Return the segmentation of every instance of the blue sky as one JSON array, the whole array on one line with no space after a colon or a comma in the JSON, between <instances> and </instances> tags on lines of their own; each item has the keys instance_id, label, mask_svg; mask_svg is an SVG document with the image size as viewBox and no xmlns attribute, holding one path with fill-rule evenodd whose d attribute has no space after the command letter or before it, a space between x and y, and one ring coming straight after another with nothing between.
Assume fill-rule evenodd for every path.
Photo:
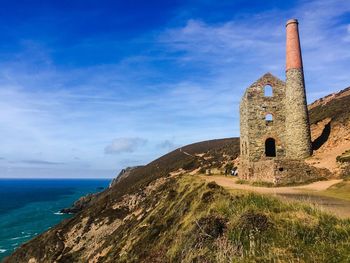
<instances>
[{"instance_id":1,"label":"blue sky","mask_svg":"<svg viewBox=\"0 0 350 263\"><path fill-rule=\"evenodd\" d=\"M350 85L350 2L337 0L297 1L111 1L1 1L0 18L0 177L114 177L120 168L146 163L179 146L202 140L235 136L239 135L238 103L245 89L265 72L270 72L284 80L285 48L285 22L290 18L299 18L307 93L309 102Z\"/></svg>"}]
</instances>

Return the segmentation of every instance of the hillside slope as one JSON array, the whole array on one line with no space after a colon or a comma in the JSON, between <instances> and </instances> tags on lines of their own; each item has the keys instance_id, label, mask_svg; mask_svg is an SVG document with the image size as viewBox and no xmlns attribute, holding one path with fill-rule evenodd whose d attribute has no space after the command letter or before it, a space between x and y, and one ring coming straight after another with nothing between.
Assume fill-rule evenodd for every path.
<instances>
[{"instance_id":1,"label":"hillside slope","mask_svg":"<svg viewBox=\"0 0 350 263\"><path fill-rule=\"evenodd\" d=\"M99 237L105 237L108 241L110 235L118 228L120 221L127 215L131 216L131 211L129 206L137 202L137 198L148 196L152 198L154 194L149 194L147 187L151 184L159 180L169 177L171 172L181 169L190 171L204 164L207 165L208 160L216 160L218 165L220 159L222 162L226 155L229 159L237 157L239 153L239 138L230 138L196 143L186 146L171 152L152 162L145 166L141 166L129 172L129 176L125 177L97 196L83 211L72 218L64 221L52 229L19 248L12 256L5 260L5 262L28 262L32 257L37 259L32 262L51 262L58 259L62 262L72 262L65 257L71 254L70 250L79 247L75 245L76 240L72 241L70 237L74 237L82 243L86 243L82 246L80 254L88 253L99 253L87 244L87 239L100 244ZM78 235L74 235L69 231L82 228ZM96 222L101 223L101 230L96 230ZM127 203L118 207L118 204L125 202ZM89 238L84 238L86 232ZM124 200L130 197L129 201Z\"/></svg>"},{"instance_id":2,"label":"hillside slope","mask_svg":"<svg viewBox=\"0 0 350 263\"><path fill-rule=\"evenodd\" d=\"M340 174L339 164L336 162L337 157L341 155L348 150L350 150L350 87L336 93L332 94L316 101L309 106L309 112L314 151L313 157L307 161L317 167L327 168L333 172Z\"/></svg>"},{"instance_id":3,"label":"hillside slope","mask_svg":"<svg viewBox=\"0 0 350 263\"><path fill-rule=\"evenodd\" d=\"M345 262L350 261L350 223L319 212L311 207L286 204L275 199L252 194L230 193L212 183L206 183L189 174L201 168L221 168L239 156L239 138L230 138L192 144L176 150L146 165L128 171L128 175L117 181L108 189L92 199L88 206L72 218L66 220L18 248L5 262L181 262L203 262L260 261ZM327 152L331 153L331 160L336 166L334 149L348 145L349 135L349 106L350 96L348 89L331 98L313 103L310 107L310 117L313 133L315 154L309 161L322 167L327 166Z\"/></svg>"},{"instance_id":4,"label":"hillside slope","mask_svg":"<svg viewBox=\"0 0 350 263\"><path fill-rule=\"evenodd\" d=\"M103 203L95 204L73 218L64 222L24 245L4 262L209 262L293 261L306 262L346 262L350 260L350 222L337 219L307 206L286 204L275 199L253 194L230 193L214 183L205 183L196 177L185 174L159 178L132 194L126 194L121 198L112 202L106 199Z\"/></svg>"}]
</instances>

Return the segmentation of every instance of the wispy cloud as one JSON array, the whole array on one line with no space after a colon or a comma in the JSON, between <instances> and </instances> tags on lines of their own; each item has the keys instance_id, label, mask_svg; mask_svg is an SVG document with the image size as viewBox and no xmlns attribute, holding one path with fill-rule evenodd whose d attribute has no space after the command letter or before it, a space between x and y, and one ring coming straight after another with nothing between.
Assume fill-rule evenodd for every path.
<instances>
[{"instance_id":1,"label":"wispy cloud","mask_svg":"<svg viewBox=\"0 0 350 263\"><path fill-rule=\"evenodd\" d=\"M175 144L173 140L171 140L167 139L162 141L156 146L162 149L168 150L168 151L176 149L176 148L180 146L176 144Z\"/></svg>"},{"instance_id":2,"label":"wispy cloud","mask_svg":"<svg viewBox=\"0 0 350 263\"><path fill-rule=\"evenodd\" d=\"M127 153L131 153L135 151L140 147L146 144L147 140L140 138L118 138L113 140L110 144L106 146L104 150L105 154L114 154Z\"/></svg>"},{"instance_id":3,"label":"wispy cloud","mask_svg":"<svg viewBox=\"0 0 350 263\"><path fill-rule=\"evenodd\" d=\"M59 162L55 162L43 160L23 160L16 162L19 163L26 164L41 165L62 165L65 163Z\"/></svg>"},{"instance_id":4,"label":"wispy cloud","mask_svg":"<svg viewBox=\"0 0 350 263\"><path fill-rule=\"evenodd\" d=\"M349 65L348 38L348 24L344 24L341 20L344 16L349 15L350 9L350 2L340 0L336 1L320 0L322 1L301 1L299 5L289 10L271 10L240 18L220 23L210 24L198 19L189 19L183 27L167 29L158 40L174 52L184 52L177 61L181 63L201 63L211 74L214 79L219 82L224 79L231 83L231 91L235 89L240 95L249 82L253 82L262 73L269 71L284 79L285 48L285 34L284 25L288 18L294 17L299 18L306 79L308 86L309 98L316 99L320 94L324 95L335 89L340 89L347 85L350 81L347 69Z\"/></svg>"}]
</instances>

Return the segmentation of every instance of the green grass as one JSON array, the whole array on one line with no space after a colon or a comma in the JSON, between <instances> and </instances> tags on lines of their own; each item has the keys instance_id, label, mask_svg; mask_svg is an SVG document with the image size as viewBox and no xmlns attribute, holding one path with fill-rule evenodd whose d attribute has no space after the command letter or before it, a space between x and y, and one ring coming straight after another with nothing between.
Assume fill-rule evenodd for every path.
<instances>
[{"instance_id":1,"label":"green grass","mask_svg":"<svg viewBox=\"0 0 350 263\"><path fill-rule=\"evenodd\" d=\"M259 187L272 187L276 186L274 184L270 182L260 181L252 181L252 182L247 180L241 179L239 179L235 182L238 184L243 184Z\"/></svg>"},{"instance_id":2,"label":"green grass","mask_svg":"<svg viewBox=\"0 0 350 263\"><path fill-rule=\"evenodd\" d=\"M343 220L320 211L316 207L297 202L284 202L272 197L241 191L228 191L213 182L207 183L196 176L183 175L166 179L165 183L158 186L150 193L145 195L135 209L116 215L117 210L109 208L89 215L90 220L84 226L88 232L90 227L106 218L110 219L105 227L117 220L121 224L116 228L105 228L110 233L100 244L99 251L112 246L111 250L99 261L102 262L253 262L350 262L350 220ZM17 250L12 262L27 262L32 257L41 258L46 257L47 262L54 262L57 258L57 226L48 232L25 244L25 248ZM81 217L88 212L84 211L61 225L60 232L62 236L68 235L68 231L81 223ZM69 262L73 259L78 259L90 252L83 248L78 251L70 251L68 246L62 258ZM88 238L90 232L80 238ZM102 204L109 204L106 198ZM135 215L135 211L142 211Z\"/></svg>"},{"instance_id":3,"label":"green grass","mask_svg":"<svg viewBox=\"0 0 350 263\"><path fill-rule=\"evenodd\" d=\"M271 182L259 181L255 181L251 183L252 186L263 187L275 187L275 184Z\"/></svg>"},{"instance_id":4,"label":"green grass","mask_svg":"<svg viewBox=\"0 0 350 263\"><path fill-rule=\"evenodd\" d=\"M339 183L332 186L326 190L321 192L318 193L325 196L333 197L336 198L350 201L350 181L346 180L343 180L345 181Z\"/></svg>"},{"instance_id":5,"label":"green grass","mask_svg":"<svg viewBox=\"0 0 350 263\"><path fill-rule=\"evenodd\" d=\"M195 177L186 175L176 180L176 187L171 187L176 193L171 201L162 203L159 207L153 210L147 222L150 226L137 233L136 237L144 236L137 244L138 249L148 245L143 251L149 249L162 252L162 259L166 261L180 262L348 262L350 258L350 221L337 218L319 211L316 207L297 202L283 202L278 199L253 193L234 192L230 193L214 183L204 183ZM170 218L172 223L168 224ZM152 240L156 237L156 242Z\"/></svg>"},{"instance_id":6,"label":"green grass","mask_svg":"<svg viewBox=\"0 0 350 263\"><path fill-rule=\"evenodd\" d=\"M336 157L337 162L344 163L350 163L350 150L345 151L342 155Z\"/></svg>"}]
</instances>

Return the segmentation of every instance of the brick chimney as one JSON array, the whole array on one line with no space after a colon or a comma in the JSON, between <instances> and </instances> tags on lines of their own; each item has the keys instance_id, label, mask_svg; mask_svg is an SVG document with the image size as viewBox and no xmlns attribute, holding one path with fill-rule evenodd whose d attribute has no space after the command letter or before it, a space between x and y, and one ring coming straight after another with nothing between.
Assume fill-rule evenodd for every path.
<instances>
[{"instance_id":1,"label":"brick chimney","mask_svg":"<svg viewBox=\"0 0 350 263\"><path fill-rule=\"evenodd\" d=\"M299 36L298 23L297 19L291 19L287 21L286 26L286 70L292 69L294 68L298 69L302 69L303 68L301 51L300 42Z\"/></svg>"},{"instance_id":2,"label":"brick chimney","mask_svg":"<svg viewBox=\"0 0 350 263\"><path fill-rule=\"evenodd\" d=\"M312 150L311 137L308 113L305 88L303 67L300 43L298 25L298 21L295 19L291 19L287 21L286 28L286 97L285 101L286 117L286 157L293 159L302 159L312 155Z\"/></svg>"}]
</instances>

